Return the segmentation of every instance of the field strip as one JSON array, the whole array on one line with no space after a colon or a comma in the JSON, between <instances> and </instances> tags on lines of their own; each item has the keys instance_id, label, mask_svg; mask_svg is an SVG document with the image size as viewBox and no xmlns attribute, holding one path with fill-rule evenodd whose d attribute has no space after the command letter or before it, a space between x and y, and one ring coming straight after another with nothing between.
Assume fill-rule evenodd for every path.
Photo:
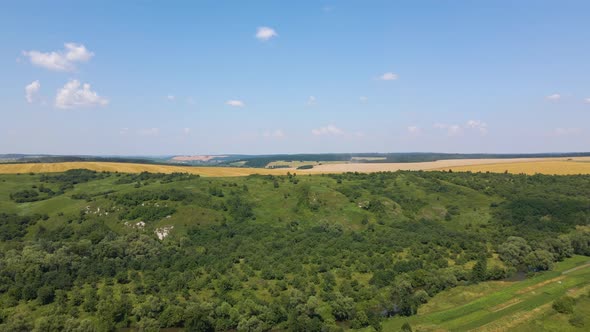
<instances>
[{"instance_id":1,"label":"field strip","mask_svg":"<svg viewBox=\"0 0 590 332\"><path fill-rule=\"evenodd\" d=\"M507 331L516 326L535 318L539 314L551 308L551 303L547 303L528 311L520 311L513 314L507 317L504 317L500 320L494 321L480 327L469 330L471 331L491 332L502 331Z\"/></svg>"},{"instance_id":2,"label":"field strip","mask_svg":"<svg viewBox=\"0 0 590 332\"><path fill-rule=\"evenodd\" d=\"M590 262L583 265L578 266L562 272L562 274L567 274L584 268L589 267L590 267Z\"/></svg>"},{"instance_id":3,"label":"field strip","mask_svg":"<svg viewBox=\"0 0 590 332\"><path fill-rule=\"evenodd\" d=\"M494 312L496 312L504 309L519 303L523 300L520 298L514 298L512 299L499 305L493 307L489 309L489 311Z\"/></svg>"},{"instance_id":4,"label":"field strip","mask_svg":"<svg viewBox=\"0 0 590 332\"><path fill-rule=\"evenodd\" d=\"M556 282L563 280L566 276L558 276L560 277L553 278L525 288L520 290L515 293L517 294L524 294L532 291L551 283Z\"/></svg>"}]
</instances>

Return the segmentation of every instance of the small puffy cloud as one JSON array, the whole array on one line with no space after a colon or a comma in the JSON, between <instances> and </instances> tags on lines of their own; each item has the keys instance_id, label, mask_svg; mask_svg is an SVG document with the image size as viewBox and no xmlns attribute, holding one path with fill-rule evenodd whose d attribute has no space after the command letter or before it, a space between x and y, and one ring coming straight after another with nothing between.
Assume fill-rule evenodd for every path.
<instances>
[{"instance_id":1,"label":"small puffy cloud","mask_svg":"<svg viewBox=\"0 0 590 332\"><path fill-rule=\"evenodd\" d=\"M315 96L309 96L306 104L311 106L316 104L316 102L317 100Z\"/></svg>"},{"instance_id":2,"label":"small puffy cloud","mask_svg":"<svg viewBox=\"0 0 590 332\"><path fill-rule=\"evenodd\" d=\"M166 99L170 101L174 101L176 98L174 95L170 94L169 93L166 97Z\"/></svg>"},{"instance_id":3,"label":"small puffy cloud","mask_svg":"<svg viewBox=\"0 0 590 332\"><path fill-rule=\"evenodd\" d=\"M76 63L89 61L94 55L94 53L89 51L84 45L73 43L65 43L64 45L65 49L60 51L42 52L34 50L28 51L23 51L23 55L28 57L31 63L37 66L56 71L72 71L76 69Z\"/></svg>"},{"instance_id":4,"label":"small puffy cloud","mask_svg":"<svg viewBox=\"0 0 590 332\"><path fill-rule=\"evenodd\" d=\"M407 131L410 135L415 136L420 135L421 131L421 129L419 127L415 126L408 126L407 129Z\"/></svg>"},{"instance_id":5,"label":"small puffy cloud","mask_svg":"<svg viewBox=\"0 0 590 332\"><path fill-rule=\"evenodd\" d=\"M122 135L127 135L129 131L129 128L125 127L126 128L122 128L119 130L119 134Z\"/></svg>"},{"instance_id":6,"label":"small puffy cloud","mask_svg":"<svg viewBox=\"0 0 590 332\"><path fill-rule=\"evenodd\" d=\"M479 120L469 120L466 124L466 128L477 130L483 135L486 135L488 131L486 123Z\"/></svg>"},{"instance_id":7,"label":"small puffy cloud","mask_svg":"<svg viewBox=\"0 0 590 332\"><path fill-rule=\"evenodd\" d=\"M239 100L228 100L225 104L234 107L244 107L245 105L245 103L243 101Z\"/></svg>"},{"instance_id":8,"label":"small puffy cloud","mask_svg":"<svg viewBox=\"0 0 590 332\"><path fill-rule=\"evenodd\" d=\"M280 129L276 129L278 130L270 131L265 131L262 135L263 137L270 138L284 138L285 136L284 132Z\"/></svg>"},{"instance_id":9,"label":"small puffy cloud","mask_svg":"<svg viewBox=\"0 0 590 332\"><path fill-rule=\"evenodd\" d=\"M464 125L454 124L436 123L432 126L436 129L442 130L446 131L448 136L458 136L463 134L464 130L473 130L477 131L482 135L486 135L488 132L488 128L487 123L479 120L469 120Z\"/></svg>"},{"instance_id":10,"label":"small puffy cloud","mask_svg":"<svg viewBox=\"0 0 590 332\"><path fill-rule=\"evenodd\" d=\"M390 72L386 72L388 73L385 73L379 77L380 80L387 81L397 80L398 79L398 75L394 73Z\"/></svg>"},{"instance_id":11,"label":"small puffy cloud","mask_svg":"<svg viewBox=\"0 0 590 332\"><path fill-rule=\"evenodd\" d=\"M587 98L583 101L587 104L590 104L590 98Z\"/></svg>"},{"instance_id":12,"label":"small puffy cloud","mask_svg":"<svg viewBox=\"0 0 590 332\"><path fill-rule=\"evenodd\" d=\"M579 128L557 128L552 132L553 136L574 136L578 135L582 133L582 130Z\"/></svg>"},{"instance_id":13,"label":"small puffy cloud","mask_svg":"<svg viewBox=\"0 0 590 332\"><path fill-rule=\"evenodd\" d=\"M360 96L362 97L359 97L359 101L362 103L366 103L368 101L368 97L364 96Z\"/></svg>"},{"instance_id":14,"label":"small puffy cloud","mask_svg":"<svg viewBox=\"0 0 590 332\"><path fill-rule=\"evenodd\" d=\"M550 101L558 101L562 98L561 94L556 93L554 94L553 94L546 96L546 99Z\"/></svg>"},{"instance_id":15,"label":"small puffy cloud","mask_svg":"<svg viewBox=\"0 0 590 332\"><path fill-rule=\"evenodd\" d=\"M55 99L55 106L62 109L69 109L81 107L85 107L104 106L108 104L109 100L100 96L94 91L91 90L91 85L86 83L82 85L78 80L70 80L58 92Z\"/></svg>"},{"instance_id":16,"label":"small puffy cloud","mask_svg":"<svg viewBox=\"0 0 590 332\"><path fill-rule=\"evenodd\" d=\"M447 130L449 136L456 136L461 134L462 133L462 129L461 126L457 125L451 125L447 128L448 132Z\"/></svg>"},{"instance_id":17,"label":"small puffy cloud","mask_svg":"<svg viewBox=\"0 0 590 332\"><path fill-rule=\"evenodd\" d=\"M25 97L28 103L33 103L39 90L41 86L39 80L36 80L31 83L25 86Z\"/></svg>"},{"instance_id":18,"label":"small puffy cloud","mask_svg":"<svg viewBox=\"0 0 590 332\"><path fill-rule=\"evenodd\" d=\"M142 136L155 136L159 135L160 131L160 129L158 128L148 128L146 129L140 129L137 133Z\"/></svg>"},{"instance_id":19,"label":"small puffy cloud","mask_svg":"<svg viewBox=\"0 0 590 332\"><path fill-rule=\"evenodd\" d=\"M67 50L66 54L66 59L72 62L86 62L95 55L94 53L87 50L85 46L81 44L71 43L65 43L65 49Z\"/></svg>"},{"instance_id":20,"label":"small puffy cloud","mask_svg":"<svg viewBox=\"0 0 590 332\"><path fill-rule=\"evenodd\" d=\"M189 128L183 128L182 132L186 135L189 135L191 131L191 129Z\"/></svg>"},{"instance_id":21,"label":"small puffy cloud","mask_svg":"<svg viewBox=\"0 0 590 332\"><path fill-rule=\"evenodd\" d=\"M331 124L326 126L315 129L312 130L312 134L316 136L333 135L339 135L343 134L343 131Z\"/></svg>"},{"instance_id":22,"label":"small puffy cloud","mask_svg":"<svg viewBox=\"0 0 590 332\"><path fill-rule=\"evenodd\" d=\"M444 130L446 131L448 136L456 136L461 134L462 132L462 127L459 125L455 124L435 123L433 127L440 130Z\"/></svg>"},{"instance_id":23,"label":"small puffy cloud","mask_svg":"<svg viewBox=\"0 0 590 332\"><path fill-rule=\"evenodd\" d=\"M262 41L266 41L274 37L278 36L277 32L273 29L269 27L257 27L257 32L255 36L258 39Z\"/></svg>"}]
</instances>

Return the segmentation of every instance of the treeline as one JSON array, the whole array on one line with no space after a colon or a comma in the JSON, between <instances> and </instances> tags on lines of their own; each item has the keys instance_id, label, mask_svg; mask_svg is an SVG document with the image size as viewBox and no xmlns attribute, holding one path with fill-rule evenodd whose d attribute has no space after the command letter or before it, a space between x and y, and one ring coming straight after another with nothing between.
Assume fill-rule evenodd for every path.
<instances>
[{"instance_id":1,"label":"treeline","mask_svg":"<svg viewBox=\"0 0 590 332\"><path fill-rule=\"evenodd\" d=\"M141 182L158 180L162 183L168 183L178 181L183 181L188 180L195 179L199 178L199 175L177 172L167 174L163 173L158 173L142 172L137 174L131 173L121 173L117 174L118 178L115 183L118 184L141 183Z\"/></svg>"}]
</instances>

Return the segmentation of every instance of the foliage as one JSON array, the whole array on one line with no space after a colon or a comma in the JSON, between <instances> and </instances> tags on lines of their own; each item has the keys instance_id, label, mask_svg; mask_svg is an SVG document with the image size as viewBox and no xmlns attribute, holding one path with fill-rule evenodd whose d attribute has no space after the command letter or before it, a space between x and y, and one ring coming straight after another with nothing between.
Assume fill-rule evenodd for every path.
<instances>
[{"instance_id":1,"label":"foliage","mask_svg":"<svg viewBox=\"0 0 590 332\"><path fill-rule=\"evenodd\" d=\"M560 313L569 314L573 313L575 302L575 301L572 297L568 296L564 296L562 297L557 299L553 302L552 307L555 310Z\"/></svg>"},{"instance_id":2,"label":"foliage","mask_svg":"<svg viewBox=\"0 0 590 332\"><path fill-rule=\"evenodd\" d=\"M77 171L49 176L0 176L6 183L0 205L13 213L0 212L0 330L112 330L131 327L148 331L167 327L198 331L226 330L251 331L266 330L325 331L346 327L381 329L381 321L387 316L410 316L437 294L452 287L506 277L512 270L535 271L550 269L555 262L590 251L590 232L586 231L590 220L590 176L559 177L435 172L403 172L366 174L259 176L236 178L202 178L181 174L120 174ZM11 193L33 188L46 199L22 204L9 198ZM169 229L166 239L156 237L155 230ZM57 191L51 198L47 189Z\"/></svg>"}]
</instances>

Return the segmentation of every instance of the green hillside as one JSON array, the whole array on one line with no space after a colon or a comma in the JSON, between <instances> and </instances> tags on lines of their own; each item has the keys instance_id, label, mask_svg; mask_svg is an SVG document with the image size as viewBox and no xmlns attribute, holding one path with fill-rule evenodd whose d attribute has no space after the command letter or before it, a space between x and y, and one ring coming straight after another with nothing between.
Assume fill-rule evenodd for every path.
<instances>
[{"instance_id":1,"label":"green hillside","mask_svg":"<svg viewBox=\"0 0 590 332\"><path fill-rule=\"evenodd\" d=\"M588 268L570 273L563 281L567 289L548 284L546 293L515 295L519 290L552 278L590 259L590 176L563 176L418 172L300 176L253 176L230 178L206 178L185 174L125 174L72 170L64 173L0 175L0 331L110 331L131 327L146 331L168 328L191 331L238 330L338 331L350 328L391 331L399 330L405 322L451 330L465 330L484 326L518 311L527 311L554 301L569 289L584 287L588 281ZM442 295L468 287L482 287L489 296L480 300ZM526 275L530 277L498 292L493 280ZM489 309L518 297L519 303L491 313ZM584 298L576 303L576 313L589 310ZM548 312L544 319L557 319Z\"/></svg>"}]
</instances>

